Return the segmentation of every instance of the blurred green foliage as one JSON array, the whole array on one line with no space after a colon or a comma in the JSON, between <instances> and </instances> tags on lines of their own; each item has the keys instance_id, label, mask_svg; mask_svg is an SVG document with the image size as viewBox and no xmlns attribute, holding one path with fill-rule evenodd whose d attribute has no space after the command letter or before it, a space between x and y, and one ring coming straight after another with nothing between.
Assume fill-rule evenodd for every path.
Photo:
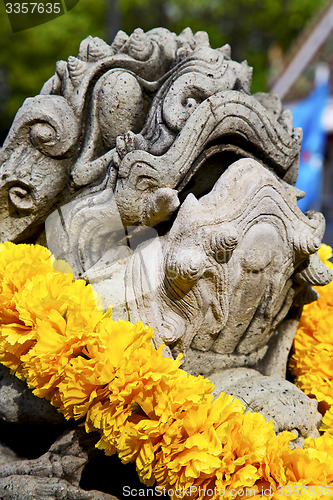
<instances>
[{"instance_id":1,"label":"blurred green foliage","mask_svg":"<svg viewBox=\"0 0 333 500\"><path fill-rule=\"evenodd\" d=\"M80 0L77 6L66 14L42 25L13 34L2 2L0 6L0 71L2 71L0 92L4 98L0 101L1 125L2 130L8 128L17 110L25 98L37 94L45 81L54 74L56 61L60 59L67 59L69 55L77 55L80 41L90 34L103 37L105 30L105 0Z\"/></svg>"},{"instance_id":2,"label":"blurred green foliage","mask_svg":"<svg viewBox=\"0 0 333 500\"><path fill-rule=\"evenodd\" d=\"M327 2L320 0L176 0L171 0L159 3L154 0L122 0L123 23L124 29L131 30L136 23L145 30L150 28L156 22L174 31L179 32L189 25L193 31L202 30L208 31L212 47L218 47L226 43L231 45L233 59L240 61L247 59L249 64L254 67L252 91L267 91L268 52L273 46L278 47L283 52L288 50L292 42L318 9Z\"/></svg>"},{"instance_id":3,"label":"blurred green foliage","mask_svg":"<svg viewBox=\"0 0 333 500\"><path fill-rule=\"evenodd\" d=\"M26 97L36 95L45 81L54 73L56 61L77 54L80 41L90 34L106 39L110 30L106 25L116 10L118 14L112 23L112 29L116 27L130 33L138 26L146 31L157 26L163 26L178 33L189 25L193 31L202 30L208 31L212 47L217 47L227 43L231 45L233 58L239 61L246 59L255 68L254 73L252 91L267 91L268 53L273 46L278 47L283 52L287 50L295 38L314 13L324 4L324 0L234 0L117 0L96 0L80 0L76 7L66 14L43 25L13 34L5 11L4 4L0 4L0 127L3 135L10 125L15 113Z\"/></svg>"}]
</instances>

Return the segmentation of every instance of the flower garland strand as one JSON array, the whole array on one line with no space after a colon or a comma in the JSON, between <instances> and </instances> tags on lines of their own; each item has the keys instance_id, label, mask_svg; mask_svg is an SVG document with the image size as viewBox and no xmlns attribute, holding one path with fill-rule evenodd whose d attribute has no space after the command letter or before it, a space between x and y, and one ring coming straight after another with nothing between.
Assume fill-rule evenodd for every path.
<instances>
[{"instance_id":1,"label":"flower garland strand","mask_svg":"<svg viewBox=\"0 0 333 500\"><path fill-rule=\"evenodd\" d=\"M44 246L7 243L0 245L0 361L18 377L26 382L36 396L48 398L67 418L84 419L87 432L99 430L101 437L96 446L109 455L117 452L123 463L135 461L140 480L147 485L157 484L171 493L171 499L243 499L245 488L251 488L251 498L321 498L330 495L333 484L333 434L327 432L318 439L306 439L304 449L291 449L290 442L295 436L288 431L276 436L272 422L267 423L262 415L255 413L246 413L242 404L231 396L222 393L215 401L212 395L213 386L206 378L189 375L180 368L180 357L174 360L163 357L161 348L156 351L151 342L153 330L139 322L135 325L125 320L113 321L110 309L104 314L92 287L82 280L75 280L64 263L56 261Z\"/></svg>"},{"instance_id":2,"label":"flower garland strand","mask_svg":"<svg viewBox=\"0 0 333 500\"><path fill-rule=\"evenodd\" d=\"M318 399L320 410L324 413L333 406L333 281L324 287L314 287L316 291L320 294L320 299L310 304L304 306L303 313L294 339L293 354L290 360L289 365L290 371L295 377L295 384L310 397ZM323 244L319 251L319 258L331 269L333 269L333 265L329 260L333 255L332 248L327 245ZM333 414L331 409L332 417L326 414L325 422L329 422L327 418L333 418ZM326 431L330 426L333 434L333 424L325 427Z\"/></svg>"}]
</instances>

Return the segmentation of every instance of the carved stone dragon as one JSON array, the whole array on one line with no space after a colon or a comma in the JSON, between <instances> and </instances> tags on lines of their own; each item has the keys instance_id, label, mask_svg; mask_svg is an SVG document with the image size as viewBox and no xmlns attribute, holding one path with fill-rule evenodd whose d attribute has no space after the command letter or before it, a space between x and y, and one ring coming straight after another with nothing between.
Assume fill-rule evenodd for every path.
<instances>
[{"instance_id":1,"label":"carved stone dragon","mask_svg":"<svg viewBox=\"0 0 333 500\"><path fill-rule=\"evenodd\" d=\"M27 99L17 114L0 154L1 175L0 194L0 240L45 242L55 255L68 261L76 274L89 280L102 296L105 306L114 305L114 317L145 321L155 329L155 345L165 344L165 355L185 354L183 368L195 374L204 373L215 383L216 393L222 390L235 394L251 409L260 411L275 422L277 430L296 429L300 436L316 435L320 417L315 404L285 379L286 363L302 305L319 297L311 286L329 284L333 274L319 261L317 253L325 230L324 216L316 212L301 213L296 201L304 194L294 187L297 177L302 131L293 128L291 111L283 111L278 96L261 93L250 95L252 68L232 60L229 45L212 50L206 33L186 29L178 36L161 27L145 33L138 28L130 37L120 31L110 46L98 38L89 37L81 43L78 56L57 63L55 75L46 82L38 96ZM265 393L258 404L258 390Z\"/></svg>"}]
</instances>

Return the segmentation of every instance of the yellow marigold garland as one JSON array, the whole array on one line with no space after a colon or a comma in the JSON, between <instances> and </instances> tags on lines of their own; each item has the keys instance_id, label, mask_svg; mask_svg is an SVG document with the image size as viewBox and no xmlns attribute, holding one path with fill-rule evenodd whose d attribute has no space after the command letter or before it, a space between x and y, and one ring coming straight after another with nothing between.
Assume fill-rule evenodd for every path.
<instances>
[{"instance_id":1,"label":"yellow marigold garland","mask_svg":"<svg viewBox=\"0 0 333 500\"><path fill-rule=\"evenodd\" d=\"M308 395L317 399L320 403L319 407L324 412L333 405L333 282L323 287L314 287L320 295L320 299L304 307L299 326L294 341L293 353L290 363L290 368L292 373L295 377L295 384ZM333 265L329 260L333 255L332 248L327 245L323 244L319 252L320 259L331 269L333 269Z\"/></svg>"},{"instance_id":2,"label":"yellow marigold garland","mask_svg":"<svg viewBox=\"0 0 333 500\"><path fill-rule=\"evenodd\" d=\"M251 488L251 498L322 498L325 487L333 486L333 459L330 452L333 446L333 436L328 432L316 440L307 438L304 449L291 450L292 433L275 434L272 422L267 423L261 414L245 413L242 404L231 396L224 394L213 400L211 383L206 379L189 375L180 368L180 359L174 360L163 357L161 349L157 350L151 344L153 330L139 322L135 325L127 321L112 321L110 310L104 314L97 306L93 289L82 280L74 280L68 269L54 260L46 248L38 246L4 243L0 248L0 361L20 378L25 380L36 395L47 398L68 418L84 418L87 431L99 430L101 438L97 446L108 454L117 452L124 463L135 461L140 478L147 486L156 482L160 487L174 490L173 499L180 498L202 499L244 498L245 488ZM329 428L333 418L328 413L323 425Z\"/></svg>"}]
</instances>

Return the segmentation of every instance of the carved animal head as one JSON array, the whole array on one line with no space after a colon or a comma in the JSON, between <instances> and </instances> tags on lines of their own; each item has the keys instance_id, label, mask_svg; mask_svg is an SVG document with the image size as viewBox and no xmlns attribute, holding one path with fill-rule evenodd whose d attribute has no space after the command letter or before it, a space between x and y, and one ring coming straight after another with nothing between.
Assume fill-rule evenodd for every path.
<instances>
[{"instance_id":1,"label":"carved animal head","mask_svg":"<svg viewBox=\"0 0 333 500\"><path fill-rule=\"evenodd\" d=\"M22 241L33 236L54 208L74 196L79 187L98 182L104 177L113 155L116 137L130 129L139 133L144 123L146 110L152 95L162 83L158 80L169 68L177 50L176 35L162 29L145 34L142 30L137 30L129 37L120 31L111 46L97 38L89 37L82 42L78 57L69 56L68 61L59 61L56 66L56 73L43 87L40 95L26 100L16 116L0 154L1 241L7 240Z\"/></svg>"},{"instance_id":2,"label":"carved animal head","mask_svg":"<svg viewBox=\"0 0 333 500\"><path fill-rule=\"evenodd\" d=\"M294 186L297 177L302 131L293 128L291 112L283 110L278 96L261 93L250 95L252 69L245 63L232 61L229 45L212 50L206 33L186 29L178 36L160 27L146 33L139 29L129 36L120 31L111 45L91 36L81 43L78 55L57 63L55 75L43 86L40 95L26 101L18 112L0 154L0 231L2 240L24 241L35 236L47 217L47 242L56 256L69 260L77 274L93 272L95 277L107 283L116 280L131 320L142 319L156 329L156 343L166 342L174 353L194 350L215 353L224 366L236 366L262 359L271 336L292 305L299 305L317 298L312 286L326 284L333 276L319 261L317 254L326 224L320 213L302 214L295 201L302 195ZM128 261L130 226L154 226L157 236L152 245L139 246Z\"/></svg>"},{"instance_id":3,"label":"carved animal head","mask_svg":"<svg viewBox=\"0 0 333 500\"><path fill-rule=\"evenodd\" d=\"M305 298L306 290L309 300L313 300L311 285L324 285L331 281L333 274L318 258L316 251L320 248L323 225L323 218L313 213L308 217L299 210L291 193L293 188L286 188L273 173L252 159L242 159L232 164L220 178L208 194L198 200L191 192L181 206L169 233L163 238L161 251L158 246L145 248L133 257L126 276L129 297L136 298L128 305L134 317L142 318L154 327L157 345L162 342L170 346L173 354L194 350L219 355L218 366L243 366L246 355L254 363L264 356L269 340L293 303ZM144 269L146 275L145 282L140 278Z\"/></svg>"},{"instance_id":4,"label":"carved animal head","mask_svg":"<svg viewBox=\"0 0 333 500\"><path fill-rule=\"evenodd\" d=\"M324 223L319 214L305 216L297 209L296 200L301 195L293 186L296 181L302 133L300 129L293 129L291 112L283 111L277 96L267 94L250 95L251 71L246 62L238 63L231 59L229 45L213 51L203 31L194 35L188 28L178 36L161 28L145 33L138 29L129 37L120 31L111 46L97 38L89 37L81 43L78 56L57 63L56 74L44 86L40 95L26 100L16 117L1 153L1 238L20 241L31 237L55 208L60 207L49 229L56 232L57 249L67 250L78 274L96 265L113 238L109 234L119 229L119 220L124 226L146 225L156 227L160 234L167 234L170 250L163 265L166 267L165 293L172 295L176 289L190 295L208 284L206 277L209 267L217 294L221 270L208 254L213 251L231 262L244 246L251 249L240 259L247 281L250 275L261 275L268 265L266 257L257 256L264 233L274 249L288 240L293 242L288 260L287 282L296 270L292 298L300 302L313 299L311 288L306 287L329 278L318 274L315 253L322 237ZM288 216L293 230L287 234L279 217L269 219L269 213L260 214L255 226L245 218L252 200L245 196L247 189L240 192L231 183L257 186L257 174L269 184L273 178L280 198L294 205ZM228 307L236 308L241 292L232 292L235 305L216 295L215 305L206 305L217 326L212 329L221 331ZM186 217L190 221L198 206L202 212L200 222L196 218L187 237L188 228L179 224ZM193 238L205 219L205 234L203 247ZM240 173L237 161L247 158L252 174ZM204 211L221 212L218 228ZM296 227L298 223L306 228L306 239ZM223 188L225 181L232 195ZM261 171L252 166L260 162ZM168 273L177 273L176 281ZM291 294L284 288L285 298ZM198 301L201 291L192 300ZM184 249L191 248L190 256ZM200 278L200 288L195 283Z\"/></svg>"},{"instance_id":5,"label":"carved animal head","mask_svg":"<svg viewBox=\"0 0 333 500\"><path fill-rule=\"evenodd\" d=\"M120 214L125 225L147 224L153 226L170 218L177 208L189 191L199 196L210 190L217 179L230 163L242 157L258 159L282 178L292 183L296 180L301 131L292 129L289 114L281 111L281 103L276 97L263 94L253 96L249 95L252 71L245 62L240 64L231 59L229 45L215 50L210 48L207 34L203 32L193 33L188 28L178 36L161 27L146 33L139 29L129 36L120 31L110 46L98 38L89 37L81 43L78 56L57 63L55 75L44 85L39 96L27 100L17 114L1 153L0 161L1 177L0 191L2 214L0 226L1 238L19 241L31 238L54 208L81 195L107 187L114 190Z\"/></svg>"}]
</instances>

